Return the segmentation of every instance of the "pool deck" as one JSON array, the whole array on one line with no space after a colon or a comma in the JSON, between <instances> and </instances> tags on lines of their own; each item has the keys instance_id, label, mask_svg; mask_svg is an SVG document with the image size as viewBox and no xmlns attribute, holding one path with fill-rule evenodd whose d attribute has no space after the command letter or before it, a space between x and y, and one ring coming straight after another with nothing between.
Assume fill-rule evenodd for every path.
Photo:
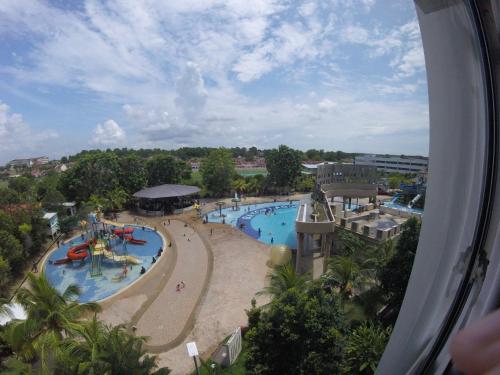
<instances>
[{"instance_id":1,"label":"pool deck","mask_svg":"<svg viewBox=\"0 0 500 375\"><path fill-rule=\"evenodd\" d=\"M269 246L249 237L232 226L212 223L204 224L194 211L179 215L156 218L137 217L138 222L158 229L173 247L167 247L155 266L151 269L136 283L126 290L101 303L103 310L99 317L110 324L125 324L130 328L135 327L135 334L151 336L146 346L149 352L158 354L159 364L171 368L173 375L190 374L194 369L192 359L187 356L185 343L195 341L203 358L207 358L217 347L220 342L236 328L248 324L245 309L249 309L251 299L265 287L269 256L268 250ZM250 204L272 201L273 197L247 198L240 204ZM118 221L133 223L135 217L126 212L121 214ZM176 292L176 285L182 280L187 286L180 292ZM257 298L258 304L267 303L267 297L261 296ZM215 209L215 203L206 203L204 209ZM301 197L278 197L283 200ZM171 225L162 225L171 218Z\"/></svg>"}]
</instances>

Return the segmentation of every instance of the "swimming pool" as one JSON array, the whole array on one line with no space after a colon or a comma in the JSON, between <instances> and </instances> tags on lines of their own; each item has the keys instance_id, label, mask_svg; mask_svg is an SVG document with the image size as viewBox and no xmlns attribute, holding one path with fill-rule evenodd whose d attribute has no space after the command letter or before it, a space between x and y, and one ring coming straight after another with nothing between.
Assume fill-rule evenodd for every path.
<instances>
[{"instance_id":1,"label":"swimming pool","mask_svg":"<svg viewBox=\"0 0 500 375\"><path fill-rule=\"evenodd\" d=\"M78 237L61 246L50 254L44 265L45 274L50 283L61 293L71 284L77 284L80 288L81 294L78 300L82 302L99 301L116 293L139 278L142 265L147 271L151 266L152 257L157 255L158 248L163 248L165 253L169 249L164 247L162 237L154 230L148 228L134 227L133 238L148 241L143 245L127 243L125 254L122 240L117 238L111 241L115 256L126 255L136 258L140 264L128 264L126 277L117 277L123 270L123 262L103 257L101 263L102 275L91 277L90 272L90 256L82 261L74 261L66 264L54 265L55 261L65 258L69 248L83 242L87 239Z\"/></svg>"},{"instance_id":2,"label":"swimming pool","mask_svg":"<svg viewBox=\"0 0 500 375\"><path fill-rule=\"evenodd\" d=\"M248 235L266 244L284 244L295 250L296 246L296 240L295 223L299 202L297 201L288 201L284 202L272 202L247 205L240 205L238 212L229 207L221 210L224 217L220 217L218 209L207 213L209 222L226 223L238 228Z\"/></svg>"}]
</instances>

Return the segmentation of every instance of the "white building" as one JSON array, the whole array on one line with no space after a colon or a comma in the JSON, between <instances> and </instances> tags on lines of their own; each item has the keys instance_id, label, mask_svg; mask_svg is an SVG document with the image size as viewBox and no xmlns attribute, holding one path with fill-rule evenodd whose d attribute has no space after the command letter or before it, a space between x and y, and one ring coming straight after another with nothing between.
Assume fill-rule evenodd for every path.
<instances>
[{"instance_id":1,"label":"white building","mask_svg":"<svg viewBox=\"0 0 500 375\"><path fill-rule=\"evenodd\" d=\"M57 213L45 213L43 217L43 219L47 220L48 222L47 228L47 232L53 239L56 234L57 234L59 230L59 226L58 217Z\"/></svg>"},{"instance_id":2,"label":"white building","mask_svg":"<svg viewBox=\"0 0 500 375\"><path fill-rule=\"evenodd\" d=\"M428 162L428 158L420 156L408 156L400 155L402 156L390 155L367 155L356 156L354 162L355 165L376 166L378 171L406 173L420 173L427 170Z\"/></svg>"}]
</instances>

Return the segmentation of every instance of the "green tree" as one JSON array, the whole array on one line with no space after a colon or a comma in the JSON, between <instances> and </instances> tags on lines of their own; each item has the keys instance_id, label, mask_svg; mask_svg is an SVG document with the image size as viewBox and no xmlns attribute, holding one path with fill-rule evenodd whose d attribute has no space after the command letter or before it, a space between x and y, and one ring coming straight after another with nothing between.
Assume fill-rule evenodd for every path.
<instances>
[{"instance_id":1,"label":"green tree","mask_svg":"<svg viewBox=\"0 0 500 375\"><path fill-rule=\"evenodd\" d=\"M301 374L334 374L339 373L343 351L343 333L345 327L340 306L335 295L326 292L320 287L315 284L304 290L293 288L285 292L278 298L274 299L269 308L261 312L249 329L246 335L248 343L247 359L245 365L248 374L270 375L279 374L296 375Z\"/></svg>"},{"instance_id":2,"label":"green tree","mask_svg":"<svg viewBox=\"0 0 500 375\"><path fill-rule=\"evenodd\" d=\"M20 289L15 296L16 300L26 312L27 320L15 321L10 324L3 335L5 340L20 359L29 362L38 357L42 374L51 374L50 360L56 356L63 338L74 335L76 329L79 325L81 316L89 311L99 311L99 305L95 303L86 303L80 304L74 300L79 294L79 288L75 285L71 285L61 294L50 284L43 273L38 278L32 274L28 274L28 286Z\"/></svg>"},{"instance_id":3,"label":"green tree","mask_svg":"<svg viewBox=\"0 0 500 375\"><path fill-rule=\"evenodd\" d=\"M129 334L122 325L112 327L103 324L95 318L81 324L75 329L77 336L66 339L62 345L64 349L57 366L59 373L71 375L76 374L80 375L101 374L120 374L143 375L155 374L167 375L171 371L167 368L156 369L157 358L146 354L143 345L146 339Z\"/></svg>"},{"instance_id":4,"label":"green tree","mask_svg":"<svg viewBox=\"0 0 500 375\"><path fill-rule=\"evenodd\" d=\"M392 257L379 272L379 278L382 289L388 301L388 306L385 320L390 323L394 323L404 298L418 244L421 222L417 218L413 217L408 220L402 227L402 231L395 248L395 253Z\"/></svg>"},{"instance_id":5,"label":"green tree","mask_svg":"<svg viewBox=\"0 0 500 375\"><path fill-rule=\"evenodd\" d=\"M277 149L270 150L265 156L267 169L269 172L269 178L278 187L286 189L294 186L296 181L301 174L302 165L301 162L301 157L299 152L284 145L280 145Z\"/></svg>"},{"instance_id":6,"label":"green tree","mask_svg":"<svg viewBox=\"0 0 500 375\"><path fill-rule=\"evenodd\" d=\"M9 180L9 188L15 191L19 194L25 194L31 192L33 185L33 180L30 178L22 176L14 178L13 178Z\"/></svg>"},{"instance_id":7,"label":"green tree","mask_svg":"<svg viewBox=\"0 0 500 375\"><path fill-rule=\"evenodd\" d=\"M129 199L129 196L125 190L121 188L117 188L108 193L107 198L112 209L117 210L121 210Z\"/></svg>"},{"instance_id":8,"label":"green tree","mask_svg":"<svg viewBox=\"0 0 500 375\"><path fill-rule=\"evenodd\" d=\"M128 194L132 194L138 191L147 186L148 180L148 174L145 161L137 156L132 154L121 157L118 162L119 164L119 171L118 175L120 183L121 188L123 188Z\"/></svg>"},{"instance_id":9,"label":"green tree","mask_svg":"<svg viewBox=\"0 0 500 375\"><path fill-rule=\"evenodd\" d=\"M234 180L233 179L232 185L233 189L241 195L242 193L246 192L247 188L247 184L244 178L238 178Z\"/></svg>"},{"instance_id":10,"label":"green tree","mask_svg":"<svg viewBox=\"0 0 500 375\"><path fill-rule=\"evenodd\" d=\"M391 332L391 328L384 328L368 323L366 323L354 329L347 335L344 360L342 373L348 375L353 374L366 375L370 375L374 373L377 367L379 360L383 353Z\"/></svg>"},{"instance_id":11,"label":"green tree","mask_svg":"<svg viewBox=\"0 0 500 375\"><path fill-rule=\"evenodd\" d=\"M61 209L61 205L64 201L65 203L65 198L63 194L59 191L55 189L51 189L46 191L41 201L42 205L43 208L47 210L54 211L58 211L58 213Z\"/></svg>"},{"instance_id":12,"label":"green tree","mask_svg":"<svg viewBox=\"0 0 500 375\"><path fill-rule=\"evenodd\" d=\"M9 262L11 268L15 273L20 272L23 264L23 249L22 245L18 239L13 235L3 230L0 230L0 254L3 258Z\"/></svg>"},{"instance_id":13,"label":"green tree","mask_svg":"<svg viewBox=\"0 0 500 375\"><path fill-rule=\"evenodd\" d=\"M9 263L7 259L0 255L0 296L2 296L6 295L7 287L11 281L11 271Z\"/></svg>"},{"instance_id":14,"label":"green tree","mask_svg":"<svg viewBox=\"0 0 500 375\"><path fill-rule=\"evenodd\" d=\"M111 191L120 187L119 170L119 165L117 156L110 152L94 152L83 155L68 171L62 174L59 184L59 189L68 199L80 202L87 201L92 194L105 196Z\"/></svg>"},{"instance_id":15,"label":"green tree","mask_svg":"<svg viewBox=\"0 0 500 375\"><path fill-rule=\"evenodd\" d=\"M160 154L147 161L148 183L149 186L154 186L164 184L172 184L179 183L184 178L190 178L187 172L189 168L186 163L168 154Z\"/></svg>"},{"instance_id":16,"label":"green tree","mask_svg":"<svg viewBox=\"0 0 500 375\"><path fill-rule=\"evenodd\" d=\"M328 281L332 286L338 288L341 296L344 301L349 299L352 295L354 289L361 284L363 277L359 266L353 258L346 256L332 256L328 265L328 272L324 279Z\"/></svg>"},{"instance_id":17,"label":"green tree","mask_svg":"<svg viewBox=\"0 0 500 375\"><path fill-rule=\"evenodd\" d=\"M276 266L272 271L267 277L269 281L269 285L262 290L259 294L266 294L276 298L286 291L290 289L295 288L300 290L304 287L307 281L308 277L307 275L297 275L294 268L291 263L282 265Z\"/></svg>"},{"instance_id":18,"label":"green tree","mask_svg":"<svg viewBox=\"0 0 500 375\"><path fill-rule=\"evenodd\" d=\"M0 211L0 228L10 233L14 233L16 229L16 225L11 215L8 215L5 211L1 210Z\"/></svg>"},{"instance_id":19,"label":"green tree","mask_svg":"<svg viewBox=\"0 0 500 375\"><path fill-rule=\"evenodd\" d=\"M233 178L236 175L234 162L230 150L223 148L219 148L211 151L206 158L201 161L200 170L203 183L210 195L219 197L230 191Z\"/></svg>"}]
</instances>

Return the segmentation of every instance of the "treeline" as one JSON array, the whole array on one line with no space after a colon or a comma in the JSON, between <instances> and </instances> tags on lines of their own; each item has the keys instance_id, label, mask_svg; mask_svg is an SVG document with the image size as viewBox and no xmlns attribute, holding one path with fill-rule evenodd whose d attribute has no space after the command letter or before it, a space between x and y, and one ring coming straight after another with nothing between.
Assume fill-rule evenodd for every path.
<instances>
[{"instance_id":1,"label":"treeline","mask_svg":"<svg viewBox=\"0 0 500 375\"><path fill-rule=\"evenodd\" d=\"M272 296L271 302L263 307L256 307L254 300L248 313L249 328L245 336L245 348L244 359L247 374L261 375L284 374L296 375L303 374L351 374L370 375L374 373L386 345L403 300L417 247L420 230L420 221L412 217L404 224L402 233L397 243L389 241L377 247L369 247L357 237L346 231L341 232L339 253L332 257L327 272L318 279L312 280L307 276L297 276L292 265L278 266L269 276L269 286L262 291Z\"/></svg>"},{"instance_id":2,"label":"treeline","mask_svg":"<svg viewBox=\"0 0 500 375\"><path fill-rule=\"evenodd\" d=\"M9 181L8 187L0 187L0 298L8 295L9 287L23 272L29 263L36 258L46 241L47 227L43 215L42 205L40 203L44 198L45 183L36 183L34 178L19 177Z\"/></svg>"},{"instance_id":3,"label":"treeline","mask_svg":"<svg viewBox=\"0 0 500 375\"><path fill-rule=\"evenodd\" d=\"M207 157L211 151L217 148L203 147L182 147L174 150L165 150L157 148L153 149L136 149L122 148L108 149L104 152L111 152L120 157L132 155L147 159L160 154L168 154L185 161L192 159L201 159ZM334 162L351 161L358 154L354 153L348 153L340 151L330 151L310 149L306 151L296 150L301 160L316 161L329 161ZM241 157L248 161L252 161L257 157L265 157L272 149L259 149L255 147L245 148L247 147L233 147L231 148L226 148L230 153L233 158ZM61 159L62 163L74 162L85 156L96 152L96 150L84 150L76 154Z\"/></svg>"}]
</instances>

